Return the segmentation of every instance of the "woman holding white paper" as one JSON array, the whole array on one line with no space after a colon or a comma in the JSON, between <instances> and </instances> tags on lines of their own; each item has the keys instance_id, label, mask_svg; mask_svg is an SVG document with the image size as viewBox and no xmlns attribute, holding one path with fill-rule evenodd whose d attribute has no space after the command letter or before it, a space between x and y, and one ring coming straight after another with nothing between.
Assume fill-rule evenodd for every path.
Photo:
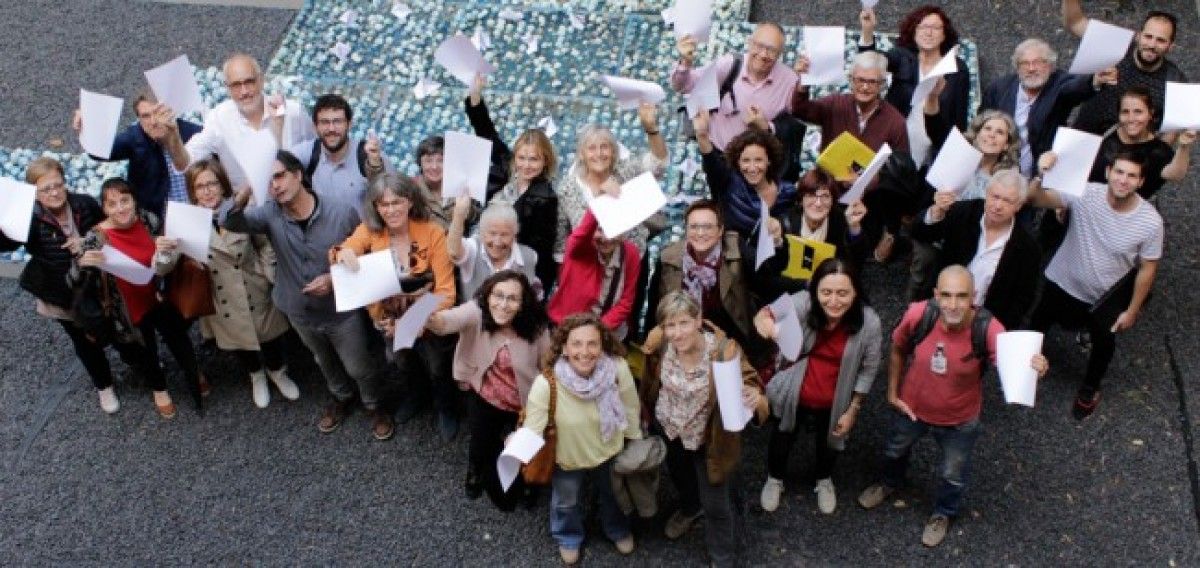
<instances>
[{"instance_id":1,"label":"woman holding white paper","mask_svg":"<svg viewBox=\"0 0 1200 568\"><path fill-rule=\"evenodd\" d=\"M592 489L596 490L602 529L621 554L631 554L635 546L628 519L615 498L611 481L611 463L624 447L626 439L642 439L640 423L641 409L635 383L625 359L622 346L595 314L579 313L566 318L553 333L551 347L543 358L542 373L534 381L527 400L524 426L541 437L548 422L549 399L553 391L556 403L554 419L556 430L555 457L550 514L550 530L565 564L576 564L584 538L583 483L590 476Z\"/></svg>"},{"instance_id":2,"label":"woman holding white paper","mask_svg":"<svg viewBox=\"0 0 1200 568\"><path fill-rule=\"evenodd\" d=\"M477 498L485 490L494 504L503 511L512 511L517 497L524 494L520 479L506 492L502 487L494 464L504 448L504 438L516 428L520 411L525 405L532 384L540 369L540 358L550 347L547 316L529 280L520 271L502 270L487 278L472 299L456 307L433 314L426 324L427 329L438 335L457 334L458 339L453 362L453 375L460 388L468 391L468 420L470 432L469 463L465 486L468 497Z\"/></svg>"},{"instance_id":3,"label":"woman holding white paper","mask_svg":"<svg viewBox=\"0 0 1200 568\"><path fill-rule=\"evenodd\" d=\"M639 121L646 135L649 148L648 152L621 157L621 146L610 128L599 125L587 125L579 130L575 161L564 178L558 184L558 211L554 259L561 263L566 252L566 245L573 228L580 223L592 198L604 194L619 195L620 185L646 172L652 172L657 179L665 175L668 158L666 143L660 132L654 105L643 103L638 108ZM650 231L644 223L628 233L628 239L636 245L639 251L644 251Z\"/></svg>"},{"instance_id":4,"label":"woman holding white paper","mask_svg":"<svg viewBox=\"0 0 1200 568\"><path fill-rule=\"evenodd\" d=\"M761 507L772 513L779 505L792 446L803 428L813 433L817 503L822 514L833 514L837 501L832 476L837 457L855 424L863 399L869 392L880 364L882 328L879 318L866 303L857 274L846 261L835 258L822 262L815 271L808 290L792 294L791 303L804 331L800 359L779 370L766 389L772 413L776 418L768 443L768 477L761 493ZM774 314L768 305L755 316L755 324L761 336L773 338L778 334L776 321L794 314Z\"/></svg>"},{"instance_id":5,"label":"woman holding white paper","mask_svg":"<svg viewBox=\"0 0 1200 568\"><path fill-rule=\"evenodd\" d=\"M1107 183L1106 171L1117 153L1130 151L1140 153L1146 157L1144 182L1137 192L1144 198L1149 199L1157 193L1167 181L1180 181L1186 176L1190 163L1190 150L1196 139L1196 131L1186 130L1179 133L1174 148L1155 134L1151 129L1159 110L1154 107L1152 94L1143 87L1134 86L1127 89L1121 97L1117 128L1103 140L1089 177L1090 182Z\"/></svg>"},{"instance_id":6,"label":"woman holding white paper","mask_svg":"<svg viewBox=\"0 0 1200 568\"><path fill-rule=\"evenodd\" d=\"M765 202L772 216L780 215L792 207L798 197L795 185L780 178L786 165L782 143L768 131L765 117L752 106L747 112L757 116L758 120L728 143L723 154L713 145L709 136L709 113L702 112L692 119L697 142L702 158L702 165L713 200L719 204L727 227L744 236L749 236L761 217L761 203Z\"/></svg>"},{"instance_id":7,"label":"woman holding white paper","mask_svg":"<svg viewBox=\"0 0 1200 568\"><path fill-rule=\"evenodd\" d=\"M369 305L367 311L378 329L388 338L393 337L395 324L407 309L420 295L431 292L441 296L440 310L452 307L457 299L453 264L448 254L445 231L434 220L421 188L411 178L395 173L387 173L371 178L363 209L366 218L344 242L330 251L330 261L357 272L359 256L380 251L390 251L404 293ZM457 418L454 407L455 389L450 377L450 363L455 339L427 336L418 339L412 351L399 364L409 378L412 388L404 401L398 416L403 424L415 415L422 400L432 396L439 413L439 426L444 437L452 438L457 431ZM392 418L377 408L374 412L373 434L380 439L390 438L394 430Z\"/></svg>"},{"instance_id":8,"label":"woman holding white paper","mask_svg":"<svg viewBox=\"0 0 1200 568\"><path fill-rule=\"evenodd\" d=\"M1020 144L1019 132L1013 119L1005 112L993 109L981 112L971 122L963 137L981 152L983 156L974 177L958 197L959 200L984 199L992 174L1003 169L1019 168Z\"/></svg>"},{"instance_id":9,"label":"woman holding white paper","mask_svg":"<svg viewBox=\"0 0 1200 568\"><path fill-rule=\"evenodd\" d=\"M259 408L267 407L270 400L269 379L287 400L296 400L299 396L299 389L286 373L282 336L290 328L287 319L272 303L271 297L274 275L274 253L266 236L231 232L219 227L214 223L210 228L209 247L206 264L212 283L212 298L218 312L200 318L200 330L204 337L214 339L218 348L233 353L250 376L253 402ZM203 159L191 165L185 172L187 196L191 204L217 212L233 195L232 187L224 169L217 160ZM154 259L159 272L167 273L174 269L181 256L178 240L162 236L156 239L157 254Z\"/></svg>"},{"instance_id":10,"label":"woman holding white paper","mask_svg":"<svg viewBox=\"0 0 1200 568\"><path fill-rule=\"evenodd\" d=\"M717 400L715 363L722 361L740 361L741 399L738 403L754 411L761 421L768 416L768 406L757 374L737 343L702 318L700 304L685 291L676 290L663 297L656 307L658 326L649 333L643 348L648 358L640 388L641 403L651 412L651 429L666 438L668 470L679 496L680 506L666 523L665 536L673 540L682 537L702 514L705 518L706 546L713 566L732 566L738 563L743 529L742 506L736 473L741 457L741 424L725 426Z\"/></svg>"},{"instance_id":11,"label":"woman holding white paper","mask_svg":"<svg viewBox=\"0 0 1200 568\"><path fill-rule=\"evenodd\" d=\"M121 356L144 376L153 393L156 410L165 419L173 418L177 410L166 388L166 378L161 367L155 334L160 335L184 373L198 402L206 382L200 372L193 347L187 333L187 323L172 304L161 299L157 291L158 278L152 278L144 284L129 282L106 272L96 274L107 261L113 261L101 249L109 250L115 255L123 255L143 267L151 267L156 250L153 236L161 233L161 224L157 216L138 207L133 188L122 178L110 178L101 185L101 201L105 219L93 227L82 240L79 270L72 270L73 282L82 282L84 278L99 278L100 285L96 288L101 303L110 307L111 322L115 331L115 341L126 344Z\"/></svg>"}]
</instances>

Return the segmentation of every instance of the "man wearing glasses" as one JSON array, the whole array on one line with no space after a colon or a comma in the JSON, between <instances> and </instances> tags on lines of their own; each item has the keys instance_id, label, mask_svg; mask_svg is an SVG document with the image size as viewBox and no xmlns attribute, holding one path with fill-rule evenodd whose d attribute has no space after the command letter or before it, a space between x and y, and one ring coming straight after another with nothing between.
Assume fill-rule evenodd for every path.
<instances>
[{"instance_id":1,"label":"man wearing glasses","mask_svg":"<svg viewBox=\"0 0 1200 568\"><path fill-rule=\"evenodd\" d=\"M771 129L770 123L781 113L790 112L794 93L799 83L798 74L779 61L785 42L784 30L775 22L760 23L747 41L746 52L742 55L726 54L715 61L718 84L729 88L722 88L720 106L709 120L709 135L715 147L723 151L727 143L753 123L764 129ZM685 94L691 93L697 80L706 69L693 69L696 52L696 41L688 35L676 42L680 57L670 77L670 85L676 91ZM735 72L736 76L730 80L730 75Z\"/></svg>"},{"instance_id":2,"label":"man wearing glasses","mask_svg":"<svg viewBox=\"0 0 1200 568\"><path fill-rule=\"evenodd\" d=\"M287 149L316 136L311 120L304 115L299 104L293 101L285 101L277 95L268 100L263 94L264 77L258 62L247 54L239 53L231 56L225 61L223 68L229 99L217 105L206 116L203 130L191 138L185 145L178 136L168 136L170 152L176 169L181 171L196 161L216 155L224 166L233 186L237 187L247 182L246 176L234 155L234 150L243 137L253 135L265 128L272 130L278 148ZM164 124L173 130L174 120L162 120Z\"/></svg>"},{"instance_id":3,"label":"man wearing glasses","mask_svg":"<svg viewBox=\"0 0 1200 568\"><path fill-rule=\"evenodd\" d=\"M819 125L822 132L822 149L843 132L849 132L873 150L877 151L886 142L893 151L908 152L909 148L905 119L896 108L884 101L882 96L886 81L887 58L876 52L862 52L855 56L850 73L851 93L830 95L816 100L810 99L808 86L797 87L793 101L794 114L799 118ZM804 56L797 61L796 72L807 73L809 62Z\"/></svg>"},{"instance_id":4,"label":"man wearing glasses","mask_svg":"<svg viewBox=\"0 0 1200 568\"><path fill-rule=\"evenodd\" d=\"M291 146L291 152L306 166L305 171L311 181L313 189L320 195L343 200L351 204L361 216L368 179L381 171L395 171L382 156L378 139L372 136L362 139L351 136L353 112L350 105L342 96L335 94L325 94L317 98L312 111L312 117L317 129L317 136Z\"/></svg>"}]
</instances>

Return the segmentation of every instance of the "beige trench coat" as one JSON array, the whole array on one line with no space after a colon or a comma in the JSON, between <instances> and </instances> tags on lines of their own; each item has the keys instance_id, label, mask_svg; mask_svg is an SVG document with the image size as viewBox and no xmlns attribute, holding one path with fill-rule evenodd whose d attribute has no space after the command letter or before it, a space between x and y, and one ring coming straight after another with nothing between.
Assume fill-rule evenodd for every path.
<instances>
[{"instance_id":1,"label":"beige trench coat","mask_svg":"<svg viewBox=\"0 0 1200 568\"><path fill-rule=\"evenodd\" d=\"M275 308L270 299L274 275L274 253L265 237L261 235L254 236L214 229L211 238L207 265L212 282L215 315L200 318L201 333L206 338L214 338L220 350L260 351L260 343L277 338L287 331L289 325L284 314ZM172 269L179 257L178 253L159 261Z\"/></svg>"}]
</instances>

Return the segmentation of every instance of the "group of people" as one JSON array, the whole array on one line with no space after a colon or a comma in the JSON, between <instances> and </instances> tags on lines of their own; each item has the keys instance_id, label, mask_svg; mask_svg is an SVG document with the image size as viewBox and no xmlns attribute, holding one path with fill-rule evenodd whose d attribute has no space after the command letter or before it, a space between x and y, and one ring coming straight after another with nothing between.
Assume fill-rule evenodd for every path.
<instances>
[{"instance_id":1,"label":"group of people","mask_svg":"<svg viewBox=\"0 0 1200 568\"><path fill-rule=\"evenodd\" d=\"M156 344L164 341L199 401L210 389L189 337L190 321L167 297L182 264L180 242L161 233L168 202L188 203L213 211L207 263L214 312L196 318L202 335L235 356L248 376L252 402L266 408L274 390L290 401L301 396L285 365L283 335L292 329L315 359L331 395L316 424L324 434L336 430L357 405L369 413L373 438L383 440L430 405L446 442L457 436L463 406L470 439L464 490L505 510L536 502L538 489L521 481L503 485L495 466L510 433L521 427L554 441L549 528L565 564L577 563L584 540L584 480L596 493L602 530L623 555L634 552L630 516L655 516L659 468L664 464L679 498L664 534L678 539L703 517L708 557L714 566L736 565L744 542L737 478L741 463L741 424L725 424L715 385L719 370L732 361L741 377L741 406L770 432L760 507L773 512L780 506L797 437L811 435L818 509L828 515L837 508L834 471L883 362L884 327L865 297L860 267L910 249L908 307L888 342L886 398L892 410L879 479L856 499L867 510L880 505L903 483L912 446L928 431L940 447L936 499L920 541L937 547L960 508L980 424L983 378L995 360L997 335L1006 330L1046 330L1054 324L1086 333L1090 341L1087 370L1070 411L1080 420L1096 411L1117 335L1138 322L1162 255L1163 221L1149 198L1187 171L1194 131L1155 133L1162 116L1165 82L1184 79L1167 57L1175 38L1175 17L1152 11L1117 69L1081 77L1058 70L1056 53L1041 39L1025 39L1012 52L1013 73L991 82L972 120L966 64L941 79L925 101L911 101L918 82L959 40L945 11L925 5L905 16L895 48L876 50L874 10L861 11L862 35L849 72L850 92L814 99L800 80L807 58L786 67L784 30L772 22L758 25L741 53L716 58L721 105L691 117L711 197L693 202L683 215L684 237L650 258L646 242L666 225L657 215L625 234L606 234L589 205L599 195L619 196L623 183L648 171L661 179L670 163L654 105L638 107L647 148L623 158L612 130L600 124L581 128L573 162L560 177L559 154L543 130L527 129L510 144L501 138L484 101L485 80L477 77L463 105L476 135L493 141L486 204L443 186L443 138L432 135L417 146L417 176L398 174L374 137L352 137L353 108L338 94L320 95L308 116L297 103L263 93L264 74L253 57L236 53L223 64L229 98L207 113L203 126L182 120L147 92L134 99L137 122L116 136L111 160L129 160L129 178L104 181L98 200L69 189L62 165L50 157L31 162L25 178L38 189L20 285L35 297L37 313L60 323L92 380L104 413L120 409L105 349L109 345L151 388L158 413L175 416ZM820 127L823 146L848 132L874 151L887 144L896 152L862 198L844 206L837 201L854 181L791 162L800 121ZM1043 187L1042 174L1054 169L1053 137L1080 106L1073 127L1106 136L1083 195ZM356 310L336 311L331 265L357 272L361 256L390 253L401 293ZM953 127L984 155L974 180L960 193L919 181ZM235 153L238 139L267 130L278 143L266 202L256 203ZM390 349L400 318L427 293L439 302L411 349ZM695 40L684 36L669 84L687 94L699 79ZM153 269L157 277L138 285L100 269L117 253ZM832 246L834 254L794 274L794 239ZM776 346L793 317L800 324L803 345L793 360ZM1078 0L1062 0L1064 24L1078 36L1087 28ZM771 241L775 255L758 263L760 236ZM1040 377L1050 365L1037 354L1028 363ZM399 397L388 386L398 377L407 387ZM0 247L11 251L22 243L8 235Z\"/></svg>"}]
</instances>

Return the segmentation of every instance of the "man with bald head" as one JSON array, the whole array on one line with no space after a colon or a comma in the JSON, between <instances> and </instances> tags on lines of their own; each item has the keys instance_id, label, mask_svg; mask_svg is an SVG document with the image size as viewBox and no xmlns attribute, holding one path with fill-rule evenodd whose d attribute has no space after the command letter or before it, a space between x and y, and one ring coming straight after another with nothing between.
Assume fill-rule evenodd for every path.
<instances>
[{"instance_id":1,"label":"man with bald head","mask_svg":"<svg viewBox=\"0 0 1200 568\"><path fill-rule=\"evenodd\" d=\"M950 521L958 514L967 483L973 446L981 432L982 380L988 364L995 361L996 338L1005 328L985 310L974 306L974 284L971 270L961 265L952 265L943 269L938 276L934 299L911 304L893 334L888 380L887 400L895 412L885 446L882 481L865 489L858 499L861 506L870 509L881 504L904 483L911 449L925 433L930 432L941 450L933 512L925 526L921 542L928 547L938 546L945 537ZM1046 359L1038 353L1029 362L1040 377L1049 369Z\"/></svg>"},{"instance_id":2,"label":"man with bald head","mask_svg":"<svg viewBox=\"0 0 1200 568\"><path fill-rule=\"evenodd\" d=\"M266 97L263 92L265 78L257 61L246 53L235 53L224 61L223 70L229 98L210 110L206 116L203 130L184 143L178 136L168 136L170 151L176 169L183 170L192 163L216 155L220 160L234 186L239 186L247 181L246 176L233 153L233 149L240 139L267 128L273 133L277 147L285 150L317 136L312 122L295 101L284 101L280 95Z\"/></svg>"},{"instance_id":3,"label":"man with bald head","mask_svg":"<svg viewBox=\"0 0 1200 568\"><path fill-rule=\"evenodd\" d=\"M793 94L799 84L799 75L779 61L785 48L785 36L782 28L774 22L765 22L758 25L753 33L748 37L744 54L725 54L715 61L718 85L725 85L733 71L737 73L730 83L729 92L722 95L719 108L709 118L709 135L715 147L723 151L727 143L753 123L762 128L771 128L770 122L776 119L779 114L790 112ZM677 41L679 60L670 77L670 85L676 91L685 94L690 93L704 69L695 69L696 40L689 36L685 36Z\"/></svg>"}]
</instances>

